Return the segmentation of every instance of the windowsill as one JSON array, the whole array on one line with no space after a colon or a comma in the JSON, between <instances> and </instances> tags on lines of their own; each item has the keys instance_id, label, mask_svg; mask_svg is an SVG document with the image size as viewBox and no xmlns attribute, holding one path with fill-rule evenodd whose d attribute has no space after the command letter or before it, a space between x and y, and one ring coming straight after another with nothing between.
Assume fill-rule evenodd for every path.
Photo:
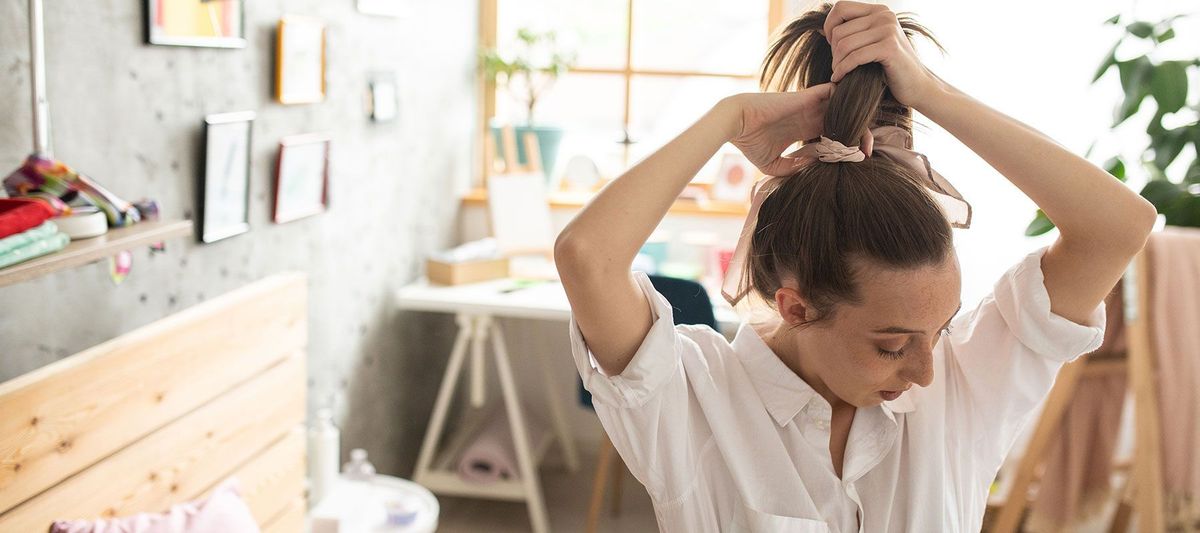
<instances>
[{"instance_id":1,"label":"windowsill","mask_svg":"<svg viewBox=\"0 0 1200 533\"><path fill-rule=\"evenodd\" d=\"M731 217L745 217L748 212L748 203L710 200L705 202L682 198L676 200L670 209L668 214ZM551 209L578 209L583 207L596 193L582 192L557 191L548 193ZM487 207L487 190L480 188L474 188L461 198L464 206Z\"/></svg>"}]
</instances>

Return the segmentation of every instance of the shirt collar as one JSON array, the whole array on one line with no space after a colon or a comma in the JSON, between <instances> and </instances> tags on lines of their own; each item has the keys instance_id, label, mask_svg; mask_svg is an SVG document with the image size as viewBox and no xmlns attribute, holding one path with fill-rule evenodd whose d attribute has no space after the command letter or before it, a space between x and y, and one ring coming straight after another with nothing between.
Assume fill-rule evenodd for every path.
<instances>
[{"instance_id":1,"label":"shirt collar","mask_svg":"<svg viewBox=\"0 0 1200 533\"><path fill-rule=\"evenodd\" d=\"M742 322L732 344L734 351L740 359L764 405L779 427L784 427L810 402L827 403L812 387L785 365L748 322ZM912 391L906 391L896 400L882 402L882 408L894 422L896 413L907 413L916 409L911 397Z\"/></svg>"}]
</instances>

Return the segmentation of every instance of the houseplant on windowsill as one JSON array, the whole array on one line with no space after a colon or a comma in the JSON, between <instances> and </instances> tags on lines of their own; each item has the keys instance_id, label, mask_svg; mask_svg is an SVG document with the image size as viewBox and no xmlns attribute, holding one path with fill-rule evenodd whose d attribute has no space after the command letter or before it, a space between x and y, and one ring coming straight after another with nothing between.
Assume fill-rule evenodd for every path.
<instances>
[{"instance_id":1,"label":"houseplant on windowsill","mask_svg":"<svg viewBox=\"0 0 1200 533\"><path fill-rule=\"evenodd\" d=\"M541 165L548 179L554 167L559 144L563 135L562 128L534 121L534 112L540 97L574 64L575 54L558 47L555 31L536 32L526 28L517 30L516 43L512 50L500 50L496 48L486 48L480 51L480 66L486 79L504 87L512 96L523 103L526 110L525 124L515 125L519 163L525 164L524 136L526 132L533 132L537 138L542 160ZM499 146L500 142L498 125L492 124L492 131Z\"/></svg>"},{"instance_id":2,"label":"houseplant on windowsill","mask_svg":"<svg viewBox=\"0 0 1200 533\"><path fill-rule=\"evenodd\" d=\"M1105 57L1091 83L1097 82L1115 65L1125 95L1114 111L1114 129L1135 114L1147 97L1151 97L1156 105L1155 113L1146 127L1150 142L1137 161L1126 162L1121 156L1111 157L1102 167L1122 182L1134 163L1141 165L1149 175L1149 180L1140 192L1166 219L1166 225L1200 227L1200 102L1187 103L1189 71L1200 70L1200 58L1161 59L1155 58L1158 45L1176 37L1172 23L1184 15L1177 15L1155 23L1136 21L1126 25L1124 33ZM1117 60L1117 50L1126 39L1137 39L1149 42L1150 52L1127 60ZM1026 231L1027 236L1043 235L1055 226L1040 209ZM1173 165L1189 144L1193 147L1193 159L1189 165ZM1119 14L1107 20L1106 24L1121 23ZM1181 124L1169 129L1162 121L1169 116L1168 123Z\"/></svg>"}]
</instances>

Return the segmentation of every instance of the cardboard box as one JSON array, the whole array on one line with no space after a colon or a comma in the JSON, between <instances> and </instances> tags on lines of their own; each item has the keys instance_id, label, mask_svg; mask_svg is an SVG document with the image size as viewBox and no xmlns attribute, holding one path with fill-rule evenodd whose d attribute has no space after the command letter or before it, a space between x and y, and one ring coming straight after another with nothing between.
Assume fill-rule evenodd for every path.
<instances>
[{"instance_id":1,"label":"cardboard box","mask_svg":"<svg viewBox=\"0 0 1200 533\"><path fill-rule=\"evenodd\" d=\"M478 260L454 263L449 263L432 259L428 259L426 263L427 277L431 283L443 285L456 285L509 277L509 258L500 258L498 259Z\"/></svg>"}]
</instances>

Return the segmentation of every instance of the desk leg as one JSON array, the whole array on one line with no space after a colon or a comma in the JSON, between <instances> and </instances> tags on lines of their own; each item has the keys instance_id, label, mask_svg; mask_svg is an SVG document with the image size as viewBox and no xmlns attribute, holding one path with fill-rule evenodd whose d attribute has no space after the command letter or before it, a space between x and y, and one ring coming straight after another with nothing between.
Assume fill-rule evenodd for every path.
<instances>
[{"instance_id":1,"label":"desk leg","mask_svg":"<svg viewBox=\"0 0 1200 533\"><path fill-rule=\"evenodd\" d=\"M472 355L471 368L471 384L470 395L472 407L481 409L485 402L485 383L486 371L484 355L484 348L492 318L487 315L480 315L475 317L471 342Z\"/></svg>"},{"instance_id":2,"label":"desk leg","mask_svg":"<svg viewBox=\"0 0 1200 533\"><path fill-rule=\"evenodd\" d=\"M458 331L448 364L436 399L434 409L423 442L413 480L420 484L423 478L429 471L430 463L433 457L438 440L441 435L453 391L460 375L465 357L468 340L474 335L474 321L471 316L460 313L457 317Z\"/></svg>"},{"instance_id":3,"label":"desk leg","mask_svg":"<svg viewBox=\"0 0 1200 533\"><path fill-rule=\"evenodd\" d=\"M500 328L492 321L490 329L501 387L514 443L521 480L525 490L533 533L549 533L549 525L540 482L519 400L517 395L507 350Z\"/></svg>"},{"instance_id":4,"label":"desk leg","mask_svg":"<svg viewBox=\"0 0 1200 533\"><path fill-rule=\"evenodd\" d=\"M547 355L544 350L539 350L538 357L542 360L539 367L543 382L543 389L556 434L563 453L568 470L573 473L578 471L579 462L574 441L571 437L566 415L564 411L561 399L555 393L558 389L551 373ZM573 387L575 382L571 381Z\"/></svg>"}]
</instances>

